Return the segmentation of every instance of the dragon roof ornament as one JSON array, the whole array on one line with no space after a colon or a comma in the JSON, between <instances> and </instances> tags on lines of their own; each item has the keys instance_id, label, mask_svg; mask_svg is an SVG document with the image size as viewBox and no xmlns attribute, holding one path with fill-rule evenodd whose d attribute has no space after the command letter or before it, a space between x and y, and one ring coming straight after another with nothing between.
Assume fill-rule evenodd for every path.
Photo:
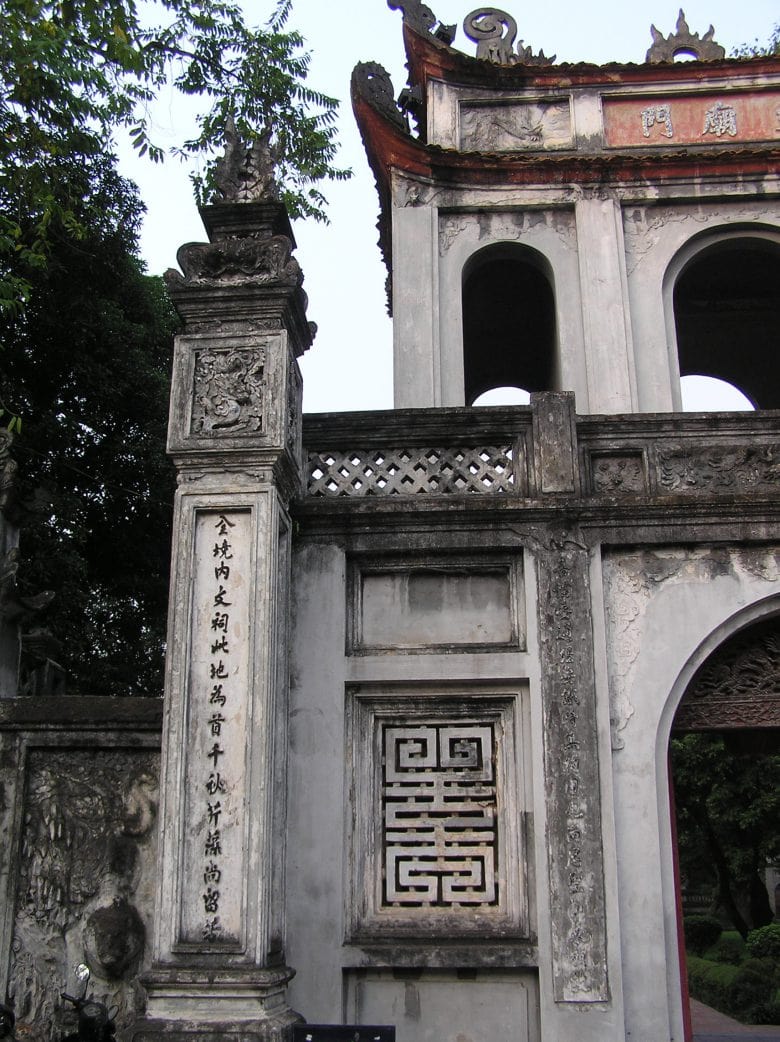
<instances>
[{"instance_id":1,"label":"dragon roof ornament","mask_svg":"<svg viewBox=\"0 0 780 1042\"><path fill-rule=\"evenodd\" d=\"M464 32L469 39L477 43L477 58L501 65L511 65L548 66L554 63L556 56L547 57L542 49L537 56L521 39L515 52L514 44L517 34L517 24L514 18L504 11L490 7L483 7L475 10L466 16L463 25Z\"/></svg>"},{"instance_id":2,"label":"dragon roof ornament","mask_svg":"<svg viewBox=\"0 0 780 1042\"><path fill-rule=\"evenodd\" d=\"M430 8L420 0L387 0L388 6L391 10L402 10L404 22L420 33L432 35L448 46L453 43L456 33L456 25L442 25ZM438 24L438 28L434 29Z\"/></svg>"},{"instance_id":3,"label":"dragon roof ornament","mask_svg":"<svg viewBox=\"0 0 780 1042\"><path fill-rule=\"evenodd\" d=\"M665 38L653 24L650 29L653 42L646 55L646 62L650 63L673 62L676 55L691 54L698 60L719 60L725 58L725 49L714 41L714 29L712 24L702 38L698 33L691 34L683 10L680 9L674 33Z\"/></svg>"}]
</instances>

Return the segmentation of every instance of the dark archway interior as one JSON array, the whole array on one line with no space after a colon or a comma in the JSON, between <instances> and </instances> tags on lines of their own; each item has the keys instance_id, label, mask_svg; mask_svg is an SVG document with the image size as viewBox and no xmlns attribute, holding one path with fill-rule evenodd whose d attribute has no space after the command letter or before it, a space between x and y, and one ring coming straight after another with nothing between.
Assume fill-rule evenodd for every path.
<instances>
[{"instance_id":1,"label":"dark archway interior","mask_svg":"<svg viewBox=\"0 0 780 1042\"><path fill-rule=\"evenodd\" d=\"M486 391L499 386L510 386L529 391L552 390L556 365L556 329L554 294L548 278L536 265L528 260L526 252L504 247L485 249L464 277L463 290L464 365L465 399L468 405Z\"/></svg>"},{"instance_id":2,"label":"dark archway interior","mask_svg":"<svg viewBox=\"0 0 780 1042\"><path fill-rule=\"evenodd\" d=\"M757 408L772 409L780 407L780 248L772 243L743 239L732 243L720 244L699 254L677 280L674 292L674 306L681 376L700 375L722 379L741 390Z\"/></svg>"}]
</instances>

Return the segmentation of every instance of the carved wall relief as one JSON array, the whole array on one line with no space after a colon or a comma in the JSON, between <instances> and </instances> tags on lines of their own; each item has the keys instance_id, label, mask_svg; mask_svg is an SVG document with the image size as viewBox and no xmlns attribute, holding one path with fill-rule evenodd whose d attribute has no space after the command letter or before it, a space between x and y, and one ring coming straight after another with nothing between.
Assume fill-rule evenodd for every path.
<instances>
[{"instance_id":1,"label":"carved wall relief","mask_svg":"<svg viewBox=\"0 0 780 1042\"><path fill-rule=\"evenodd\" d=\"M733 636L712 653L698 671L689 685L675 716L674 731L772 727L780 729L780 619L776 618L753 625Z\"/></svg>"},{"instance_id":2,"label":"carved wall relief","mask_svg":"<svg viewBox=\"0 0 780 1042\"><path fill-rule=\"evenodd\" d=\"M569 100L562 101L512 102L493 104L463 103L460 108L461 148L466 151L495 152L569 148L573 145Z\"/></svg>"},{"instance_id":3,"label":"carved wall relief","mask_svg":"<svg viewBox=\"0 0 780 1042\"><path fill-rule=\"evenodd\" d=\"M659 470L658 478L661 489L677 493L699 494L728 489L740 492L776 489L780 483L780 456L775 445L750 447L730 446L726 447L666 445L659 448L657 454Z\"/></svg>"},{"instance_id":4,"label":"carved wall relief","mask_svg":"<svg viewBox=\"0 0 780 1042\"><path fill-rule=\"evenodd\" d=\"M194 384L191 429L193 434L210 438L221 433L238 434L254 434L262 431L264 426L264 373L265 355L261 349L235 349L221 350L209 349L195 353Z\"/></svg>"},{"instance_id":5,"label":"carved wall relief","mask_svg":"<svg viewBox=\"0 0 780 1042\"><path fill-rule=\"evenodd\" d=\"M609 999L606 953L606 922L602 839L599 797L599 764L597 743L595 683L586 550L572 539L556 543L539 552L539 618L544 716L544 751L550 893L553 912L551 919L553 988L556 1002L603 1002Z\"/></svg>"},{"instance_id":6,"label":"carved wall relief","mask_svg":"<svg viewBox=\"0 0 780 1042\"><path fill-rule=\"evenodd\" d=\"M644 637L643 620L653 599L661 588L670 584L690 584L704 588L714 580L724 576L758 579L767 582L767 593L772 592L780 574L780 554L772 548L757 548L730 551L724 548L668 548L664 549L608 553L603 557L602 570L606 618L612 745L614 750L624 749L625 733L635 709L632 691ZM708 687L697 687L701 697L691 698L684 726L692 728L703 721L701 706L714 694L701 694ZM773 675L768 667L769 657L775 654L769 644L754 648L756 671L767 678ZM758 698L749 710L755 717L755 726L764 726L760 719L775 712L774 703ZM736 663L726 667L719 658L718 673L726 687L736 683ZM749 656L741 658L745 670L739 674L742 687L750 683ZM727 714L736 721L740 711L733 702Z\"/></svg>"},{"instance_id":7,"label":"carved wall relief","mask_svg":"<svg viewBox=\"0 0 780 1042\"><path fill-rule=\"evenodd\" d=\"M352 496L446 494L521 494L526 484L522 467L524 456L519 445L444 448L438 447L423 447L341 450L310 452L308 456L308 494L315 496Z\"/></svg>"},{"instance_id":8,"label":"carved wall relief","mask_svg":"<svg viewBox=\"0 0 780 1042\"><path fill-rule=\"evenodd\" d=\"M53 1027L62 1022L60 991L73 989L73 969L85 961L93 972L89 991L100 1001L118 1008L117 1027L121 1032L141 1010L141 998L136 976L144 960L146 937L151 928L156 852L156 829L159 753L142 749L78 749L32 749L27 762L27 789L19 865L9 983L9 992L16 1012L18 1037L33 1040L51 1039Z\"/></svg>"},{"instance_id":9,"label":"carved wall relief","mask_svg":"<svg viewBox=\"0 0 780 1042\"><path fill-rule=\"evenodd\" d=\"M646 494L646 483L643 457L641 453L593 453L590 457L591 489L594 494L618 495Z\"/></svg>"}]
</instances>

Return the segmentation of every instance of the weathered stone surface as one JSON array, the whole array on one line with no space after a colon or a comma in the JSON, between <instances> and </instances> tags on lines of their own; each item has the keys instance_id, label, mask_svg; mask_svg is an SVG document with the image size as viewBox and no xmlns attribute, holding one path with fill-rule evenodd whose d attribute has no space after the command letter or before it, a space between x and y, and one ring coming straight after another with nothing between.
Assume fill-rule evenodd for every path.
<instances>
[{"instance_id":1,"label":"weathered stone surface","mask_svg":"<svg viewBox=\"0 0 780 1042\"><path fill-rule=\"evenodd\" d=\"M90 995L117 1009L117 1027L123 1031L141 1011L143 999L137 981L139 969L150 960L147 938L151 933L154 912L153 891L157 849L157 801L159 754L152 750L104 746L77 750L72 738L58 748L29 748L24 769L25 820L20 839L8 988L17 1016L17 1029L33 1040L48 1038L52 1025L62 1020L59 992L75 992L74 968L85 961L91 970Z\"/></svg>"},{"instance_id":2,"label":"weathered stone surface","mask_svg":"<svg viewBox=\"0 0 780 1042\"><path fill-rule=\"evenodd\" d=\"M606 922L595 686L586 552L573 535L561 534L539 553L539 616L544 722L545 785L547 800L547 851L552 917L552 976L556 1002L606 1002L610 995L607 975Z\"/></svg>"}]
</instances>

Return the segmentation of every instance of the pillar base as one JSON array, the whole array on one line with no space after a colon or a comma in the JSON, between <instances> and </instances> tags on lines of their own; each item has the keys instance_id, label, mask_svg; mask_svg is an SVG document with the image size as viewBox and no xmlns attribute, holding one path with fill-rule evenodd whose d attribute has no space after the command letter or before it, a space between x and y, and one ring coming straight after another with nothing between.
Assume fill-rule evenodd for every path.
<instances>
[{"instance_id":1,"label":"pillar base","mask_svg":"<svg viewBox=\"0 0 780 1042\"><path fill-rule=\"evenodd\" d=\"M293 1024L302 1022L303 1018L286 1004L286 986L296 972L286 966L273 969L227 969L157 968L142 978L147 994L147 1010L144 1018L136 1022L128 1034L128 1042L218 1042L224 1038L234 1042L290 1042Z\"/></svg>"}]
</instances>

